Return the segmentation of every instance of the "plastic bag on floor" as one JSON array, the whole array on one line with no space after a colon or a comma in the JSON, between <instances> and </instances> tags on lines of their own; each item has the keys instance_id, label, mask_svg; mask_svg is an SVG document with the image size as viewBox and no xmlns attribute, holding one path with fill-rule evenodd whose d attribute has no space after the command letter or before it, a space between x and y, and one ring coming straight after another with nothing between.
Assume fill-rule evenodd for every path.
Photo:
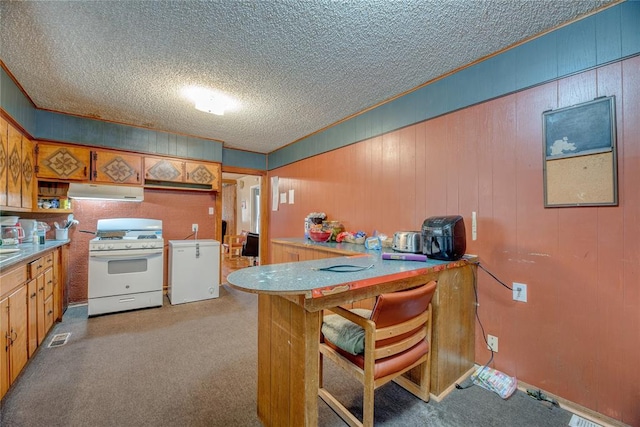
<instances>
[{"instance_id":1,"label":"plastic bag on floor","mask_svg":"<svg viewBox=\"0 0 640 427\"><path fill-rule=\"evenodd\" d=\"M473 383L496 393L501 397L505 399L513 394L517 387L517 381L515 377L511 377L497 370L481 365L471 377Z\"/></svg>"}]
</instances>

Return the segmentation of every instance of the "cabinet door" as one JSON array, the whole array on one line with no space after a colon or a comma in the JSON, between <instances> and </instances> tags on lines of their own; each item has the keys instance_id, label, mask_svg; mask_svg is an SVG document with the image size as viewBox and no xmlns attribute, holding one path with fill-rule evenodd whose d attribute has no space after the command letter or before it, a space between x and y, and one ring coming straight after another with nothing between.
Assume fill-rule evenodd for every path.
<instances>
[{"instance_id":1,"label":"cabinet door","mask_svg":"<svg viewBox=\"0 0 640 427\"><path fill-rule=\"evenodd\" d=\"M219 163L191 162L185 162L186 175L185 182L211 186L211 190L219 191L220 187L220 182L221 168Z\"/></svg>"},{"instance_id":2,"label":"cabinet door","mask_svg":"<svg viewBox=\"0 0 640 427\"><path fill-rule=\"evenodd\" d=\"M92 181L98 183L123 184L142 184L142 156L131 154L118 153L109 151L93 150L93 164Z\"/></svg>"},{"instance_id":3,"label":"cabinet door","mask_svg":"<svg viewBox=\"0 0 640 427\"><path fill-rule=\"evenodd\" d=\"M61 289L62 277L60 272L61 260L61 248L57 248L53 253L53 299L54 321L61 321L63 308L62 303L62 296Z\"/></svg>"},{"instance_id":4,"label":"cabinet door","mask_svg":"<svg viewBox=\"0 0 640 427\"><path fill-rule=\"evenodd\" d=\"M28 304L27 309L28 325L27 329L28 341L28 356L31 357L37 348L38 344L37 325L37 281L34 279L27 283L27 292Z\"/></svg>"},{"instance_id":5,"label":"cabinet door","mask_svg":"<svg viewBox=\"0 0 640 427\"><path fill-rule=\"evenodd\" d=\"M151 157L145 157L144 161L145 179L148 180L170 182L184 182L184 162L176 160L166 159Z\"/></svg>"},{"instance_id":6,"label":"cabinet door","mask_svg":"<svg viewBox=\"0 0 640 427\"><path fill-rule=\"evenodd\" d=\"M8 126L8 148L7 155L8 153L7 189L7 206L12 207L22 207L22 201L21 193L22 187L22 134L10 124Z\"/></svg>"},{"instance_id":7,"label":"cabinet door","mask_svg":"<svg viewBox=\"0 0 640 427\"><path fill-rule=\"evenodd\" d=\"M0 117L0 206L7 206L7 195L8 161L8 123L4 118Z\"/></svg>"},{"instance_id":8,"label":"cabinet door","mask_svg":"<svg viewBox=\"0 0 640 427\"><path fill-rule=\"evenodd\" d=\"M84 147L76 147L69 145L63 145L47 143L38 143L36 147L36 174L38 178L48 178L81 181L89 181L89 174L91 153L89 149Z\"/></svg>"},{"instance_id":9,"label":"cabinet door","mask_svg":"<svg viewBox=\"0 0 640 427\"><path fill-rule=\"evenodd\" d=\"M9 330L9 299L6 298L0 301L0 399L5 395L8 390L10 385L9 362L9 351L10 347Z\"/></svg>"},{"instance_id":10,"label":"cabinet door","mask_svg":"<svg viewBox=\"0 0 640 427\"><path fill-rule=\"evenodd\" d=\"M28 357L27 324L27 286L23 285L9 297L9 318L11 347L10 350L10 367L11 383L13 383L26 364Z\"/></svg>"},{"instance_id":11,"label":"cabinet door","mask_svg":"<svg viewBox=\"0 0 640 427\"><path fill-rule=\"evenodd\" d=\"M54 302L51 294L45 302L44 306L45 320L44 319L45 335L50 330L53 325L54 321L54 308L53 306Z\"/></svg>"},{"instance_id":12,"label":"cabinet door","mask_svg":"<svg viewBox=\"0 0 640 427\"><path fill-rule=\"evenodd\" d=\"M33 206L35 182L35 168L33 146L33 142L23 135L22 140L22 169L21 192L21 207L31 209Z\"/></svg>"},{"instance_id":13,"label":"cabinet door","mask_svg":"<svg viewBox=\"0 0 640 427\"><path fill-rule=\"evenodd\" d=\"M44 339L46 333L45 328L45 277L44 273L43 273L36 276L36 280L37 294L36 298L37 310L37 342L39 346Z\"/></svg>"}]
</instances>

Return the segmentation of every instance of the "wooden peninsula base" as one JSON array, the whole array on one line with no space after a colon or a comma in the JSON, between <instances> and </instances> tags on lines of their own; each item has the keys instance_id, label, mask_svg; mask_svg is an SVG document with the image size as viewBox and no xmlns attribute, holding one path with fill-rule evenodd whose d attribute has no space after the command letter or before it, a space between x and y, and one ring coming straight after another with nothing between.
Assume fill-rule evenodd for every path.
<instances>
[{"instance_id":1,"label":"wooden peninsula base","mask_svg":"<svg viewBox=\"0 0 640 427\"><path fill-rule=\"evenodd\" d=\"M238 289L259 294L258 307L258 416L265 426L316 426L318 422L318 391L320 315L322 309L371 299L380 294L414 287L435 280L439 283L432 303L433 313L432 359L430 380L432 398L439 400L454 387L455 382L472 369L474 361L475 311L475 287L476 265L465 260L418 267L413 270L386 274L397 265L382 264L379 254L375 255L336 258L250 268L250 273L239 270L228 277L229 283ZM312 263L329 262L337 263L337 261L375 262L380 276L374 275L355 281L350 277L348 282L310 291L290 289L275 290L269 286L249 285L249 280L263 282L284 276L301 277L290 271ZM340 256L334 251L333 256Z\"/></svg>"}]
</instances>

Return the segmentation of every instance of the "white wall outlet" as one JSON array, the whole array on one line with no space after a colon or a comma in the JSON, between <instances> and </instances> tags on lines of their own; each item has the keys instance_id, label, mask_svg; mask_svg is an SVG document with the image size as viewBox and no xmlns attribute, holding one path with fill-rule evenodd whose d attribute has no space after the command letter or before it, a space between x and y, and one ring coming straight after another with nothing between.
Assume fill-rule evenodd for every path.
<instances>
[{"instance_id":1,"label":"white wall outlet","mask_svg":"<svg viewBox=\"0 0 640 427\"><path fill-rule=\"evenodd\" d=\"M213 207L209 207L208 209L208 213L209 215L213 215L214 213L214 209Z\"/></svg>"},{"instance_id":2,"label":"white wall outlet","mask_svg":"<svg viewBox=\"0 0 640 427\"><path fill-rule=\"evenodd\" d=\"M487 338L487 344L488 342L487 348L492 351L496 353L498 352L498 337L490 335L488 335Z\"/></svg>"},{"instance_id":3,"label":"white wall outlet","mask_svg":"<svg viewBox=\"0 0 640 427\"><path fill-rule=\"evenodd\" d=\"M198 230L198 224L192 224L192 232L197 232Z\"/></svg>"},{"instance_id":4,"label":"white wall outlet","mask_svg":"<svg viewBox=\"0 0 640 427\"><path fill-rule=\"evenodd\" d=\"M527 285L525 284L513 282L513 287L512 285L513 293L513 300L523 302L527 302Z\"/></svg>"}]
</instances>

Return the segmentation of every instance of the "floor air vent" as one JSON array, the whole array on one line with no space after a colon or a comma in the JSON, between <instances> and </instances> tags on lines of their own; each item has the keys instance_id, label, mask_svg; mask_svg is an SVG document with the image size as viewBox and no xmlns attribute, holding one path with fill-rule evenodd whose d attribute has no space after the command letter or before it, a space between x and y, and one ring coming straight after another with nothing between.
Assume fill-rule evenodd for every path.
<instances>
[{"instance_id":1,"label":"floor air vent","mask_svg":"<svg viewBox=\"0 0 640 427\"><path fill-rule=\"evenodd\" d=\"M54 347L58 347L64 345L67 341L71 333L64 333L62 334L58 334L54 335L50 342L48 346L49 348Z\"/></svg>"},{"instance_id":2,"label":"floor air vent","mask_svg":"<svg viewBox=\"0 0 640 427\"><path fill-rule=\"evenodd\" d=\"M569 425L571 427L603 427L599 424L595 423L591 421L574 414L571 419Z\"/></svg>"}]
</instances>

